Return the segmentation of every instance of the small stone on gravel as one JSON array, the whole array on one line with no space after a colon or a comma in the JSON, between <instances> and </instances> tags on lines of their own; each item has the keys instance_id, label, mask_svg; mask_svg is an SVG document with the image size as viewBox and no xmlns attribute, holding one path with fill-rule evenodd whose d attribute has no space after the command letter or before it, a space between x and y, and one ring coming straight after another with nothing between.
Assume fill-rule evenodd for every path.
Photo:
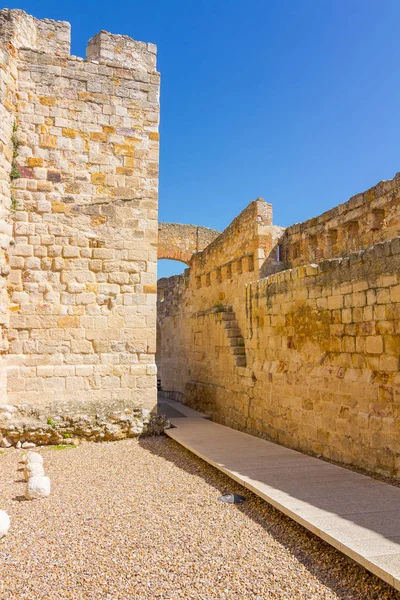
<instances>
[{"instance_id":1,"label":"small stone on gravel","mask_svg":"<svg viewBox=\"0 0 400 600\"><path fill-rule=\"evenodd\" d=\"M22 443L22 445L23 450L24 449L28 449L33 448L37 445L35 443L31 442L26 442Z\"/></svg>"},{"instance_id":2,"label":"small stone on gravel","mask_svg":"<svg viewBox=\"0 0 400 600\"><path fill-rule=\"evenodd\" d=\"M50 494L50 481L49 477L41 475L36 475L31 477L28 481L26 485L25 495L26 499L31 500L36 499L47 498Z\"/></svg>"},{"instance_id":3,"label":"small stone on gravel","mask_svg":"<svg viewBox=\"0 0 400 600\"><path fill-rule=\"evenodd\" d=\"M10 525L10 520L9 516L4 510L0 510L0 538L4 537L8 532Z\"/></svg>"},{"instance_id":4,"label":"small stone on gravel","mask_svg":"<svg viewBox=\"0 0 400 600\"><path fill-rule=\"evenodd\" d=\"M27 481L31 478L37 476L43 476L45 475L43 465L39 463L35 462L31 463L27 463L25 467L24 472L25 480Z\"/></svg>"},{"instance_id":5,"label":"small stone on gravel","mask_svg":"<svg viewBox=\"0 0 400 600\"><path fill-rule=\"evenodd\" d=\"M29 452L26 456L26 461L24 461L28 464L32 464L36 463L42 465L43 465L43 459L42 455L37 452Z\"/></svg>"}]
</instances>

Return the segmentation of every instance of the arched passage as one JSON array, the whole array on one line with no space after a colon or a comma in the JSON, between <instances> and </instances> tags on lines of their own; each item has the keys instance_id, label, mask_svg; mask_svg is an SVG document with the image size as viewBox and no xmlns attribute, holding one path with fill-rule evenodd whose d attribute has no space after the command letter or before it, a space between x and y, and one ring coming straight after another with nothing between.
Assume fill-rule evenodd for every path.
<instances>
[{"instance_id":1,"label":"arched passage","mask_svg":"<svg viewBox=\"0 0 400 600\"><path fill-rule=\"evenodd\" d=\"M157 262L157 279L174 276L183 274L186 269L188 269L188 265L184 262L170 259L159 259Z\"/></svg>"},{"instance_id":2,"label":"arched passage","mask_svg":"<svg viewBox=\"0 0 400 600\"><path fill-rule=\"evenodd\" d=\"M219 231L200 226L188 225L176 223L166 223L160 222L158 226L158 259L170 259L180 261L188 265L193 254L202 250L210 244L220 233Z\"/></svg>"}]
</instances>

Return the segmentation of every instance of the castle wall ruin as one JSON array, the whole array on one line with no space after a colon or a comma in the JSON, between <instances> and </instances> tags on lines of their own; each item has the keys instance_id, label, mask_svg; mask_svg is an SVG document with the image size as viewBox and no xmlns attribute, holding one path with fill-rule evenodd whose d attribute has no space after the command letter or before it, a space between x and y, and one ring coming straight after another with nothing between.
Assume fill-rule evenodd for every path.
<instances>
[{"instance_id":1,"label":"castle wall ruin","mask_svg":"<svg viewBox=\"0 0 400 600\"><path fill-rule=\"evenodd\" d=\"M68 418L84 415L80 429L90 428L101 437L119 437L121 429L139 432L156 402L156 289L159 123L159 74L156 70L156 47L150 43L137 42L125 36L101 32L89 41L86 60L70 55L70 24L36 19L19 10L0 10L0 227L1 255L0 322L2 327L0 377L2 404L23 417L67 425ZM26 428L19 432L21 440L33 437ZM43 426L43 440L53 435ZM9 439L15 434L3 426Z\"/></svg>"},{"instance_id":2,"label":"castle wall ruin","mask_svg":"<svg viewBox=\"0 0 400 600\"><path fill-rule=\"evenodd\" d=\"M202 252L194 255L184 275L159 280L158 319L159 346L157 356L158 371L164 393L208 414L218 422L318 456L392 477L400 478L400 328L400 177L376 186L321 216L283 230L272 225L272 207L260 200L254 202L217 238Z\"/></svg>"},{"instance_id":3,"label":"castle wall ruin","mask_svg":"<svg viewBox=\"0 0 400 600\"><path fill-rule=\"evenodd\" d=\"M194 253L204 250L221 232L204 227L184 224L159 222L158 227L158 259L164 259L177 260L188 265Z\"/></svg>"},{"instance_id":4,"label":"castle wall ruin","mask_svg":"<svg viewBox=\"0 0 400 600\"><path fill-rule=\"evenodd\" d=\"M351 198L348 202L341 204L319 216L287 228L280 242L282 260L291 268L309 262L320 262L325 259L346 256L353 252L364 249L380 242L396 237L399 233L398 187L399 183L397 175L393 180L383 181L372 188Z\"/></svg>"},{"instance_id":5,"label":"castle wall ruin","mask_svg":"<svg viewBox=\"0 0 400 600\"><path fill-rule=\"evenodd\" d=\"M70 55L70 24L33 18L18 10L0 10L0 394L0 444L57 442L79 434L90 439L115 439L144 432L156 403L156 336L158 372L164 392L210 414L216 421L323 457L394 477L400 477L399 417L400 293L400 224L399 219L400 177L385 181L320 216L284 229L272 223L272 206L261 199L254 200L222 233L203 227L157 222L160 77L156 70L156 46L103 31L89 40L86 60ZM184 275L158 281L158 318L156 327L156 258L178 259L188 265Z\"/></svg>"}]
</instances>

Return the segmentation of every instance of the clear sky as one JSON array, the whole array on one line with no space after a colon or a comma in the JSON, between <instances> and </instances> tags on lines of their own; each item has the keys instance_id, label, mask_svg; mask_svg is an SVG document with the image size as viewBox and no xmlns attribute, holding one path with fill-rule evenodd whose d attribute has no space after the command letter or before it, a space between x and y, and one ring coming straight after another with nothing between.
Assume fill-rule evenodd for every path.
<instances>
[{"instance_id":1,"label":"clear sky","mask_svg":"<svg viewBox=\"0 0 400 600\"><path fill-rule=\"evenodd\" d=\"M274 205L274 223L284 226L315 216L382 180L391 178L400 168L400 46L399 42L400 0L113 0L63 0L20 0L6 4L8 8L21 8L39 18L50 18L70 21L72 25L72 53L84 57L87 40L101 29L156 43L158 47L158 67L162 74L161 95L160 220L203 225L222 230L252 200L260 196ZM180 271L183 265L160 260L160 276Z\"/></svg>"}]
</instances>

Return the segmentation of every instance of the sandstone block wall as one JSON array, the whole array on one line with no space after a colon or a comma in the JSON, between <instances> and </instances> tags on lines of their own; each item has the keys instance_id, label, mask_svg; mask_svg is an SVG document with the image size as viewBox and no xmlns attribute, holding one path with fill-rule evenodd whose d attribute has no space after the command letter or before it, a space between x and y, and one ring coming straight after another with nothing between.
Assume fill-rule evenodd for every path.
<instances>
[{"instance_id":1,"label":"sandstone block wall","mask_svg":"<svg viewBox=\"0 0 400 600\"><path fill-rule=\"evenodd\" d=\"M246 284L259 278L265 267L272 271L281 268L282 264L277 259L277 244L284 229L272 224L272 206L260 199L254 201L217 237L201 252L194 254L189 264L190 268L182 276L158 280L158 338L159 354L157 363L163 389L184 396L186 383L198 379L192 359L194 355L204 372L215 369L216 359L223 370L227 364L243 363L242 338L246 329L246 313L244 309L243 294ZM229 312L228 318L232 320L232 332L236 334L230 338L225 330L222 318L224 312ZM215 356L208 348L219 329L218 348ZM214 315L220 326L209 331L206 325L211 323Z\"/></svg>"},{"instance_id":2,"label":"sandstone block wall","mask_svg":"<svg viewBox=\"0 0 400 600\"><path fill-rule=\"evenodd\" d=\"M367 248L379 242L389 240L400 235L400 177L398 173L394 179L386 181L382 181L365 192L358 194L345 203L338 206L317 217L308 220L302 223L293 225L287 228L280 242L280 257L285 266L289 268L307 263L317 263L324 259L345 256L355 251Z\"/></svg>"},{"instance_id":3,"label":"sandstone block wall","mask_svg":"<svg viewBox=\"0 0 400 600\"><path fill-rule=\"evenodd\" d=\"M0 44L0 396L6 400L7 392L7 366L6 355L8 348L8 307L7 278L9 271L7 253L12 234L12 225L10 217L11 201L11 182L10 177L13 154L11 141L14 120L13 115L16 98L15 63L15 51L8 38L11 34L8 30L6 16L2 10L0 21L0 29L5 35L4 43Z\"/></svg>"},{"instance_id":4,"label":"sandstone block wall","mask_svg":"<svg viewBox=\"0 0 400 600\"><path fill-rule=\"evenodd\" d=\"M191 280L194 281L197 289L207 288L222 283L230 282L230 287L253 279L267 268L272 270L282 268L279 263L277 254L278 242L284 229L272 224L272 206L260 198L250 203L248 207L217 237L201 252L195 254L190 262L191 274ZM203 291L207 299L208 293Z\"/></svg>"},{"instance_id":5,"label":"sandstone block wall","mask_svg":"<svg viewBox=\"0 0 400 600\"><path fill-rule=\"evenodd\" d=\"M399 415L400 401L400 375L399 371L400 343L399 315L400 305L400 237L341 259L326 260L317 266L304 266L285 271L251 284L247 290L247 301L250 308L248 320L252 337L246 341L251 371L247 374L251 380L246 428L251 431L259 431L282 443L344 462L396 476L400 475Z\"/></svg>"},{"instance_id":6,"label":"sandstone block wall","mask_svg":"<svg viewBox=\"0 0 400 600\"><path fill-rule=\"evenodd\" d=\"M221 232L204 227L184 224L159 222L158 227L158 259L168 259L177 260L189 264L193 254L204 250Z\"/></svg>"},{"instance_id":7,"label":"sandstone block wall","mask_svg":"<svg viewBox=\"0 0 400 600\"><path fill-rule=\"evenodd\" d=\"M190 271L179 277L158 281L161 292L158 305L159 347L157 358L162 388L178 399L211 415L216 421L304 451L394 477L400 477L400 378L399 369L400 347L399 313L400 307L400 238L395 236L397 228L380 230L379 236L387 236L388 240L341 257L310 263L307 255L298 259L303 265L287 269L284 261L274 261L275 240L269 260L261 259L257 270L239 273L235 267L236 258L257 243L257 237L242 235L258 222L256 213L247 214L249 221L245 230L238 226L236 234L229 227L224 261L215 261L218 239L192 260ZM377 200L396 223L398 179L379 185L385 194ZM279 244L310 228L309 224L292 226L279 240ZM323 241L331 223L323 217L317 222ZM218 274L218 266L229 257L233 263L230 277L226 264ZM265 269L270 273L272 269L285 269L260 279ZM219 256L224 254L221 242Z\"/></svg>"},{"instance_id":8,"label":"sandstone block wall","mask_svg":"<svg viewBox=\"0 0 400 600\"><path fill-rule=\"evenodd\" d=\"M0 101L1 185L0 190L2 233L13 236L13 245L4 244L11 272L7 274L8 300L0 305L8 320L6 370L8 404L29 406L42 414L87 413L115 413L141 408L152 409L156 402L155 365L158 159L159 75L156 70L156 46L103 32L89 41L87 61L69 54L70 24L34 19L22 11L4 10L0 12Z\"/></svg>"}]
</instances>

